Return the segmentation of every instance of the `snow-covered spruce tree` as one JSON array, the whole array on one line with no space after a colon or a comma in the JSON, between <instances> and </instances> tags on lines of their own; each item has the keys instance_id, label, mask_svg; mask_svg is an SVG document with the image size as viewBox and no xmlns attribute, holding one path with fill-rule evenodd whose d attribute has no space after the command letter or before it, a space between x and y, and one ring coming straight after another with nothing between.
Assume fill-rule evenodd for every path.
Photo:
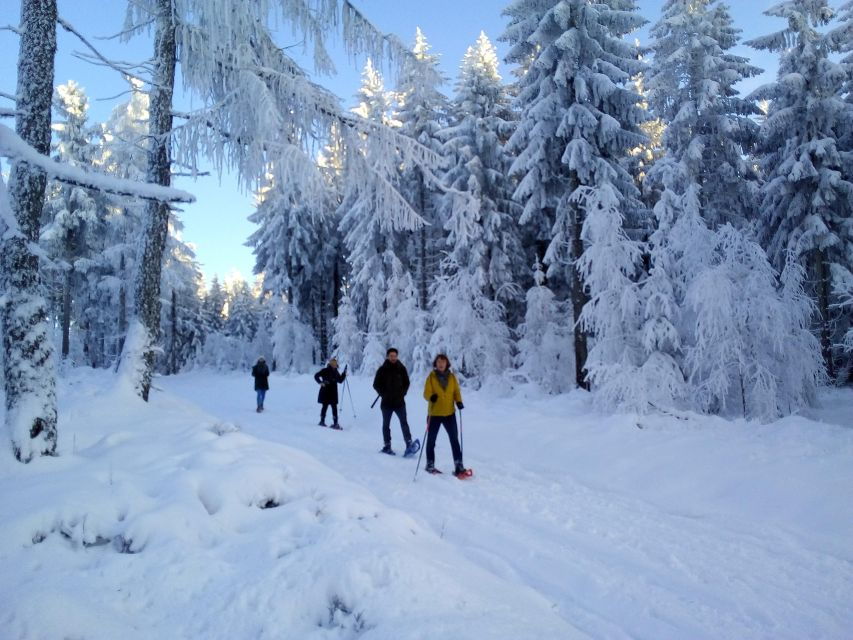
<instances>
[{"instance_id":1,"label":"snow-covered spruce tree","mask_svg":"<svg viewBox=\"0 0 853 640\"><path fill-rule=\"evenodd\" d=\"M94 243L105 235L101 222L103 218L103 201L95 192L80 186L51 181L47 186L43 226L40 233L40 244L50 258L50 268L44 274L45 284L53 293L52 315L59 320L61 339L60 353L63 360L69 356L72 318L72 303L77 302L75 324L79 327L87 327L89 323L81 322L83 311L92 307L86 303L90 289L87 276L98 265L93 259L98 249ZM87 120L88 112L88 99L83 89L72 81L56 88L55 102L60 121L52 125L56 133L53 145L53 158L72 166L89 167L96 154Z\"/></svg>"},{"instance_id":2,"label":"snow-covered spruce tree","mask_svg":"<svg viewBox=\"0 0 853 640\"><path fill-rule=\"evenodd\" d=\"M783 19L787 24L784 29L747 43L756 48L781 54L777 81L755 91L754 97L770 99L770 109L760 131L759 155L765 181L761 191L761 239L774 266L780 270L784 267L788 251L793 251L806 269L808 289L817 306L817 330L826 367L831 378L836 376L839 355L832 346L838 343L835 300L832 289L831 274L834 265L849 266L853 252L853 183L848 179L851 162L850 152L839 147L838 141L849 127L851 108L840 96L848 77L844 65L829 58L839 47L837 40L818 30L831 20L833 13L826 0L790 0L771 7L764 14Z\"/></svg>"},{"instance_id":3,"label":"snow-covered spruce tree","mask_svg":"<svg viewBox=\"0 0 853 640\"><path fill-rule=\"evenodd\" d=\"M524 321L518 326L518 353L515 360L519 371L530 381L549 393L561 393L573 388L574 364L571 351L565 347L570 339L571 328L567 321L568 314L547 286L545 275L541 263L537 260L534 266L534 284L527 292L527 303Z\"/></svg>"},{"instance_id":4,"label":"snow-covered spruce tree","mask_svg":"<svg viewBox=\"0 0 853 640\"><path fill-rule=\"evenodd\" d=\"M519 281L526 272L524 254L516 221L521 212L511 198L513 187L507 175L511 160L506 151L505 144L514 127L509 95L498 72L498 61L495 49L485 34L481 33L476 43L468 48L462 61L453 108L451 125L439 133L445 141L443 149L452 164L445 176L445 183L452 190L441 197L442 217L449 232L448 242L453 259L471 272L487 298L511 305L519 311ZM464 193L474 197L468 201L460 197Z\"/></svg>"},{"instance_id":5,"label":"snow-covered spruce tree","mask_svg":"<svg viewBox=\"0 0 853 640\"><path fill-rule=\"evenodd\" d=\"M276 315L272 330L273 355L278 371L308 372L314 363L314 356L317 346L310 326L301 320L292 305L286 301L280 299L275 303Z\"/></svg>"},{"instance_id":6,"label":"snow-covered spruce tree","mask_svg":"<svg viewBox=\"0 0 853 640\"><path fill-rule=\"evenodd\" d=\"M399 150L402 157L428 165L438 163L434 154L384 127L343 112L336 97L309 80L301 68L272 38L268 24L288 24L312 46L316 70L324 74L334 69L325 44L328 37L340 31L349 54L365 53L381 61L406 54L399 42L378 32L348 0L307 0L295 3L284 0L256 3L239 0L135 0L128 5L128 35L155 24L155 51L150 133L152 138L151 167L165 181L170 150L181 165L197 168L203 155L220 168L227 164L234 168L245 185L257 187L270 165L280 172L276 182L297 184L304 193L326 188L314 161L315 146L337 125L343 135L355 141L368 134L388 147ZM132 341L135 350L126 353L124 368L143 397L147 397L158 314L152 312L159 303L157 291L167 217L162 210L152 217L148 245L140 261L137 283L135 332L141 334ZM178 114L187 120L174 130L165 121L174 115L168 95L172 91L175 62L179 63L184 84L208 106L190 114ZM384 178L383 198L390 210L408 212L412 210L386 179L392 174L383 167L368 169Z\"/></svg>"},{"instance_id":7,"label":"snow-covered spruce tree","mask_svg":"<svg viewBox=\"0 0 853 640\"><path fill-rule=\"evenodd\" d=\"M416 376L427 371L432 361L429 351L430 331L429 312L421 308L419 294L411 275L408 271L402 270L393 275L386 297L387 305L390 310L386 331L388 345L398 349L400 359L407 367L411 376Z\"/></svg>"},{"instance_id":8,"label":"snow-covered spruce tree","mask_svg":"<svg viewBox=\"0 0 853 640\"><path fill-rule=\"evenodd\" d=\"M366 333L365 352L362 368L366 371L384 359L388 311L387 300L388 288L395 274L402 271L403 266L395 250L395 232L415 229L423 220L411 209L402 217L386 202L382 175L392 174L400 160L394 152L375 138L364 135L357 145L347 149L347 169L343 178L346 191L338 209L341 216L340 228L343 235L351 272L349 293ZM355 110L360 116L379 125L391 126L395 124L391 119L391 98L384 88L381 76L369 60L362 75L362 85L357 95L359 103ZM384 166L384 170L376 173L375 168Z\"/></svg>"},{"instance_id":9,"label":"snow-covered spruce tree","mask_svg":"<svg viewBox=\"0 0 853 640\"><path fill-rule=\"evenodd\" d=\"M336 356L341 364L348 365L354 372L360 369L364 351L364 337L359 325L351 299L348 295L344 295L341 300L337 315L333 320L332 354Z\"/></svg>"},{"instance_id":10,"label":"snow-covered spruce tree","mask_svg":"<svg viewBox=\"0 0 853 640\"><path fill-rule=\"evenodd\" d=\"M438 154L442 154L442 143L438 134L443 125L447 122L449 107L447 99L440 89L445 80L438 67L440 57L429 52L431 48L423 32L418 27L411 57L405 60L395 97L398 104L393 118L400 123L399 132ZM430 177L415 162L404 163L400 170L400 192L419 214L427 224L421 225L417 230L404 232L407 248L404 264L413 275L418 290L418 304L423 311L428 307L428 285L438 272L439 255L444 238L441 232L442 222L438 216L438 201L441 192Z\"/></svg>"},{"instance_id":11,"label":"snow-covered spruce tree","mask_svg":"<svg viewBox=\"0 0 853 640\"><path fill-rule=\"evenodd\" d=\"M704 411L741 414L748 418L771 420L793 411L811 399L814 389L825 377L816 338L809 334L807 326L811 312L811 301L802 294L802 273L792 263L784 275L784 285L780 293L776 274L762 248L742 231L726 224L716 232L712 265L692 281L687 294L687 302L696 316L696 340L686 350L686 367L698 407Z\"/></svg>"},{"instance_id":12,"label":"snow-covered spruce tree","mask_svg":"<svg viewBox=\"0 0 853 640\"><path fill-rule=\"evenodd\" d=\"M205 335L222 332L224 327L225 319L226 292L219 281L218 276L214 275L211 282L210 288L205 296L202 306L202 313Z\"/></svg>"},{"instance_id":13,"label":"snow-covered spruce tree","mask_svg":"<svg viewBox=\"0 0 853 640\"><path fill-rule=\"evenodd\" d=\"M589 299L574 265L583 252L583 212L575 192L608 184L617 191L620 204L626 211L640 209L639 194L632 175L625 169L630 151L646 140L637 127L647 116L641 105L641 98L630 85L630 79L643 70L636 47L622 37L644 24L632 0L591 3L586 0L514 0L504 12L511 20L504 37L511 45L507 61L530 65L527 73L520 79L517 106L521 112L519 124L507 147L516 157L510 171L521 179L513 195L524 207L519 223L535 228L536 251L545 258L550 286L566 282L576 322ZM573 331L577 385L586 387L587 334L582 330Z\"/></svg>"},{"instance_id":14,"label":"snow-covered spruce tree","mask_svg":"<svg viewBox=\"0 0 853 640\"><path fill-rule=\"evenodd\" d=\"M761 72L745 58L729 53L738 43L740 31L734 27L727 5L719 0L666 0L661 17L651 30L652 40L648 48L654 53L653 65L646 77L649 102L654 114L664 122L663 146L667 160L681 164L684 178L676 195L681 197L693 182L697 185L702 214L712 229L728 221L738 228L753 219L756 205L757 177L745 156L754 142L758 126L748 117L759 112L754 100L740 98L734 86L738 83ZM659 169L650 171L650 182L659 189L667 189L661 174L669 171L670 163L664 163Z\"/></svg>"},{"instance_id":15,"label":"snow-covered spruce tree","mask_svg":"<svg viewBox=\"0 0 853 640\"><path fill-rule=\"evenodd\" d=\"M8 196L0 194L2 208L11 207L11 215L5 211L0 248L0 287L2 291L3 366L5 398L5 420L15 458L28 463L36 455L56 455L57 419L54 349L49 332L46 301L41 288L38 257L31 248L39 242L39 228L47 179L44 170L17 159L11 166ZM21 0L20 40L16 96L16 130L22 140L44 156L50 153L51 123L57 9L55 0Z\"/></svg>"},{"instance_id":16,"label":"snow-covered spruce tree","mask_svg":"<svg viewBox=\"0 0 853 640\"><path fill-rule=\"evenodd\" d=\"M505 321L505 310L502 304L486 297L472 274L454 261L452 257L442 261L442 272L432 284L430 293L431 309L434 325L430 343L431 354L442 352L450 356L455 371L471 381L476 387L487 381L488 376L502 374L511 364L511 344L510 333Z\"/></svg>"},{"instance_id":17,"label":"snow-covered spruce tree","mask_svg":"<svg viewBox=\"0 0 853 640\"><path fill-rule=\"evenodd\" d=\"M263 291L277 297L284 295L300 317L307 320L317 316L313 329L321 344L321 350L328 348L322 332L329 315L328 308L335 284L334 271L336 257L333 247L327 247L329 236L335 231L329 228L333 214L327 197L314 200L293 187L288 194L281 185L269 184L258 196L259 204L249 219L259 227L250 237L246 245L252 246L256 259L253 272L264 275Z\"/></svg>"},{"instance_id":18,"label":"snow-covered spruce tree","mask_svg":"<svg viewBox=\"0 0 853 640\"><path fill-rule=\"evenodd\" d=\"M642 250L640 243L629 239L624 230L619 191L605 182L597 187L576 190L573 196L585 212L582 236L586 249L576 264L591 298L580 315L580 327L594 336L587 363L589 379L597 400L604 408L643 411L660 396L671 397L674 392L672 387L681 383L680 375L673 377L671 367L661 367L655 359L645 359L640 341L643 310L637 277L641 262Z\"/></svg>"}]
</instances>

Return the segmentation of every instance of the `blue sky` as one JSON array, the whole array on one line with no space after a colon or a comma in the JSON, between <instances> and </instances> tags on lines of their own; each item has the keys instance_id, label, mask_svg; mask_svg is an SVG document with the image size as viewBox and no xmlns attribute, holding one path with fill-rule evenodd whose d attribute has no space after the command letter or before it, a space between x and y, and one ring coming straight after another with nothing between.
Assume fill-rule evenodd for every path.
<instances>
[{"instance_id":1,"label":"blue sky","mask_svg":"<svg viewBox=\"0 0 853 640\"><path fill-rule=\"evenodd\" d=\"M416 27L420 26L433 46L433 52L441 55L442 70L449 79L444 92L451 95L457 68L466 48L473 43L482 29L495 42L502 57L507 48L497 41L506 24L500 13L510 0L354 0L357 4L381 30L397 34L404 42L412 43ZM197 202L184 208L181 216L185 225L184 238L195 246L199 262L207 279L216 274L223 277L235 270L250 280L254 261L250 249L242 245L255 227L246 218L252 211L252 195L240 192L231 175L203 177L195 182L181 177L175 184L196 194ZM126 3L119 0L58 0L60 14L109 56L128 61L143 60L151 55L151 40L141 35L126 43L110 40L95 40L99 36L109 36L121 30ZM60 84L72 78L86 89L91 101L90 117L93 122L105 120L114 106L124 100L125 85L117 73L104 67L91 65L73 56L74 51L84 50L82 44L74 37L60 29L55 81ZM783 27L780 21L763 16L761 12L776 2L760 0L734 0L730 3L735 20L746 39ZM361 61L350 61L341 51L336 57L338 73L335 77L318 79L338 94L350 106L358 86ZM0 31L0 91L14 93L18 42L15 35L8 31ZM738 53L752 57L753 64L772 71L744 86L746 91L770 79L776 63L774 57L741 46ZM20 4L15 0L0 0L0 26L19 23ZM642 14L653 23L659 15L663 0L639 0ZM193 108L192 97L183 95L175 99L179 109ZM635 35L643 42L647 28Z\"/></svg>"}]
</instances>

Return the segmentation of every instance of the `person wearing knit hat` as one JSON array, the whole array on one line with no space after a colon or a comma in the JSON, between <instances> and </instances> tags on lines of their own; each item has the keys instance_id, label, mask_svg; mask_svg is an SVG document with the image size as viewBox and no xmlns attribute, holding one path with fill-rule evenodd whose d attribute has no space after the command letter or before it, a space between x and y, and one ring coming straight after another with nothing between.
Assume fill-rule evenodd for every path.
<instances>
[{"instance_id":1,"label":"person wearing knit hat","mask_svg":"<svg viewBox=\"0 0 853 640\"><path fill-rule=\"evenodd\" d=\"M252 375L254 379L254 386L257 396L257 406L256 411L259 413L264 410L264 402L266 393L269 389L269 369L266 364L264 356L260 356L252 369Z\"/></svg>"},{"instance_id":2,"label":"person wearing knit hat","mask_svg":"<svg viewBox=\"0 0 853 640\"><path fill-rule=\"evenodd\" d=\"M337 429L342 429L338 422L338 413L337 409L338 401L338 393L337 384L343 383L346 377L346 365L342 373L338 371L338 363L336 358L331 358L327 366L314 375L315 381L321 386L318 395L318 403L322 404L319 426L326 426L325 421L327 410L331 405L332 411L333 423L330 428Z\"/></svg>"}]
</instances>

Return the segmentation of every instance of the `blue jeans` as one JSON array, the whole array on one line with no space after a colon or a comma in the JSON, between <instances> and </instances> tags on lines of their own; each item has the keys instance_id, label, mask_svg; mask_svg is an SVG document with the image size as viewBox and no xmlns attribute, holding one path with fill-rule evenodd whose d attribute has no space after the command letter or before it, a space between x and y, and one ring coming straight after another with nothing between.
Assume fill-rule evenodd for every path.
<instances>
[{"instance_id":1,"label":"blue jeans","mask_svg":"<svg viewBox=\"0 0 853 640\"><path fill-rule=\"evenodd\" d=\"M404 403L402 406L393 408L381 407L383 421L382 428L384 444L389 447L391 443L391 438L390 425L392 414L396 414L400 422L401 427L406 445L410 443L412 439L407 419L406 407Z\"/></svg>"},{"instance_id":2,"label":"blue jeans","mask_svg":"<svg viewBox=\"0 0 853 640\"><path fill-rule=\"evenodd\" d=\"M426 457L428 466L434 465L435 457L434 448L435 450L436 439L441 426L444 426L449 438L455 466L462 466L463 462L462 457L462 452L458 437L458 431L456 417L455 413L448 416L431 416L429 419L428 434L426 446Z\"/></svg>"},{"instance_id":3,"label":"blue jeans","mask_svg":"<svg viewBox=\"0 0 853 640\"><path fill-rule=\"evenodd\" d=\"M262 389L258 389L257 391L256 389L257 395L257 407L259 408L263 408L264 399L265 399L266 390Z\"/></svg>"}]
</instances>

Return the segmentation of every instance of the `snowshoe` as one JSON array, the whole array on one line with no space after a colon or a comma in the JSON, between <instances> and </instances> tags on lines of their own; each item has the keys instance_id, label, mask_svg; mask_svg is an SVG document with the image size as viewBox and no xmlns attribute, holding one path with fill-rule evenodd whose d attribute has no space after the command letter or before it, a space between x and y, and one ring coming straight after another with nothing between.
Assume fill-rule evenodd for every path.
<instances>
[{"instance_id":1,"label":"snowshoe","mask_svg":"<svg viewBox=\"0 0 853 640\"><path fill-rule=\"evenodd\" d=\"M425 469L426 472L431 474L436 475L442 474L442 472L431 465L428 465Z\"/></svg>"},{"instance_id":2,"label":"snowshoe","mask_svg":"<svg viewBox=\"0 0 853 640\"><path fill-rule=\"evenodd\" d=\"M396 454L393 450L390 445L385 445L380 451L380 453L382 453L390 455L396 455Z\"/></svg>"},{"instance_id":3,"label":"snowshoe","mask_svg":"<svg viewBox=\"0 0 853 640\"><path fill-rule=\"evenodd\" d=\"M420 449L420 439L415 439L408 444L404 453L403 457L407 457L406 458L414 456Z\"/></svg>"},{"instance_id":4,"label":"snowshoe","mask_svg":"<svg viewBox=\"0 0 853 640\"><path fill-rule=\"evenodd\" d=\"M454 472L454 476L459 479L465 479L473 477L473 470L464 468L457 468Z\"/></svg>"},{"instance_id":5,"label":"snowshoe","mask_svg":"<svg viewBox=\"0 0 853 640\"><path fill-rule=\"evenodd\" d=\"M318 424L318 426L325 427L327 426L324 420L321 420Z\"/></svg>"},{"instance_id":6,"label":"snowshoe","mask_svg":"<svg viewBox=\"0 0 853 640\"><path fill-rule=\"evenodd\" d=\"M335 423L331 425L330 428L336 430L342 430L342 427L337 423Z\"/></svg>"}]
</instances>

